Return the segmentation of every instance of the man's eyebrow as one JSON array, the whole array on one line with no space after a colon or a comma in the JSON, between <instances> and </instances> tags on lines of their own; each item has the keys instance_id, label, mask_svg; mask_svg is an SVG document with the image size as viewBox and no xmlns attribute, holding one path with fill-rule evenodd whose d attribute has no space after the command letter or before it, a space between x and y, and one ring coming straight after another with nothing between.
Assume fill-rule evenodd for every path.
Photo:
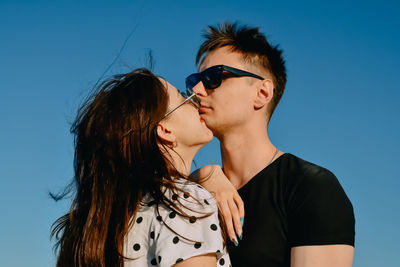
<instances>
[{"instance_id":1,"label":"man's eyebrow","mask_svg":"<svg viewBox=\"0 0 400 267\"><path fill-rule=\"evenodd\" d=\"M209 60L208 61L205 57L201 63L200 64L198 72L199 70L199 72L203 71L205 66L207 65Z\"/></svg>"}]
</instances>

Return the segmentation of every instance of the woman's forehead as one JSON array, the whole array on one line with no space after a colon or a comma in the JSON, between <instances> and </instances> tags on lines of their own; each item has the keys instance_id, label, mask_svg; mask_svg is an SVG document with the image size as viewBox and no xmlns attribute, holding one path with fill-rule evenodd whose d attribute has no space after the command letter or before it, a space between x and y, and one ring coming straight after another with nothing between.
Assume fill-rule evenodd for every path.
<instances>
[{"instance_id":1,"label":"woman's forehead","mask_svg":"<svg viewBox=\"0 0 400 267\"><path fill-rule=\"evenodd\" d=\"M168 94L170 97L170 99L175 99L180 100L182 97L181 93L171 84L167 81L161 78L160 78L163 83L165 84Z\"/></svg>"}]
</instances>

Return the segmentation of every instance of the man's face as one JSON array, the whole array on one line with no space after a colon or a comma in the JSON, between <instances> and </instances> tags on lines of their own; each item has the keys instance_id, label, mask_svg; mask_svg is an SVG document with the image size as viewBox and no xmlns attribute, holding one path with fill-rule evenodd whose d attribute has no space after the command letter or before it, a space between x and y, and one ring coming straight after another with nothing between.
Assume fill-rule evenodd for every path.
<instances>
[{"instance_id":1,"label":"man's face","mask_svg":"<svg viewBox=\"0 0 400 267\"><path fill-rule=\"evenodd\" d=\"M220 137L225 132L244 124L252 117L254 110L254 98L257 93L257 82L248 77L231 77L222 81L221 85L215 89L211 90L205 88L200 81L193 89L199 97L202 106L199 110L200 115L205 121L207 125L213 132L216 137ZM241 54L231 51L229 47L222 47L210 52L205 58L199 68L199 72L216 65L224 65L244 70L250 71L243 62Z\"/></svg>"}]
</instances>

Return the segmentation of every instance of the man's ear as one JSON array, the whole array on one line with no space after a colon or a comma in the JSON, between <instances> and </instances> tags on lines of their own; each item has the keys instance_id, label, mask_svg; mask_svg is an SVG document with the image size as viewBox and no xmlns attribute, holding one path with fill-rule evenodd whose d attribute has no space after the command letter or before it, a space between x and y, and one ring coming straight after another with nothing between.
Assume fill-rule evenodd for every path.
<instances>
[{"instance_id":1,"label":"man's ear","mask_svg":"<svg viewBox=\"0 0 400 267\"><path fill-rule=\"evenodd\" d=\"M157 126L157 133L158 137L168 144L174 144L176 141L176 137L172 131L164 124L160 122Z\"/></svg>"},{"instance_id":2,"label":"man's ear","mask_svg":"<svg viewBox=\"0 0 400 267\"><path fill-rule=\"evenodd\" d=\"M254 106L257 110L265 106L272 100L274 93L274 85L271 79L266 79L262 81L261 82L258 88L256 98L255 96Z\"/></svg>"}]
</instances>

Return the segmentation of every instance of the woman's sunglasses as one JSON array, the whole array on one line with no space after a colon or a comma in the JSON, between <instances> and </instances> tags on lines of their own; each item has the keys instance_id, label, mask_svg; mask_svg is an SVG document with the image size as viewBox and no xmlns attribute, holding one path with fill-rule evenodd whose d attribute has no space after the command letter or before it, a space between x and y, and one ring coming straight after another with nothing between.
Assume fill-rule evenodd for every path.
<instances>
[{"instance_id":1,"label":"woman's sunglasses","mask_svg":"<svg viewBox=\"0 0 400 267\"><path fill-rule=\"evenodd\" d=\"M264 80L264 78L255 74L246 71L231 67L223 65L217 65L206 69L201 72L192 74L187 77L185 81L186 83L186 89L192 91L193 87L197 85L201 81L206 89L212 90L218 88L221 84L223 79L234 77L240 77L244 76L258 78L256 79Z\"/></svg>"},{"instance_id":2,"label":"woman's sunglasses","mask_svg":"<svg viewBox=\"0 0 400 267\"><path fill-rule=\"evenodd\" d=\"M197 96L196 93L190 89L185 93L181 93L185 100L168 112L164 115L164 118L171 114L174 111L189 101L189 103L190 103L198 109L201 107L200 101Z\"/></svg>"}]
</instances>

